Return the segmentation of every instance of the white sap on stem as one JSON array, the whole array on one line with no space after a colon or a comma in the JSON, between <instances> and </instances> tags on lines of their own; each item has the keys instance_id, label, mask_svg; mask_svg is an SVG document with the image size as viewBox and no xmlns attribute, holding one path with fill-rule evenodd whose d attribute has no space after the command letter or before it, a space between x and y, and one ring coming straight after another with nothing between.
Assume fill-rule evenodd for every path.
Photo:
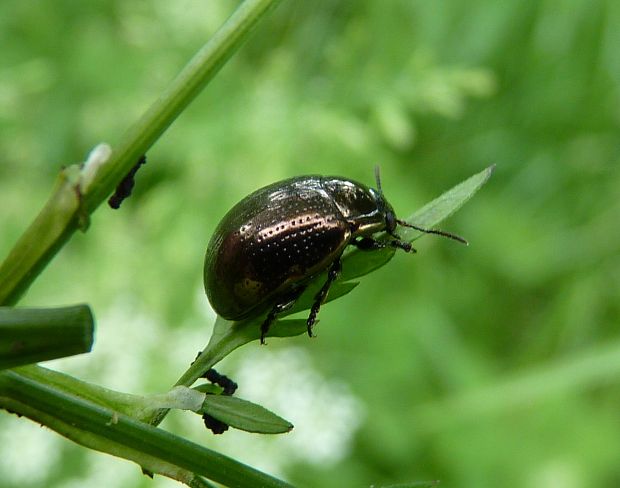
<instances>
[{"instance_id":1,"label":"white sap on stem","mask_svg":"<svg viewBox=\"0 0 620 488\"><path fill-rule=\"evenodd\" d=\"M88 192L90 186L95 179L98 171L110 158L112 153L112 149L110 145L106 143L100 143L91 150L82 166L80 176L80 190L83 195Z\"/></svg>"}]
</instances>

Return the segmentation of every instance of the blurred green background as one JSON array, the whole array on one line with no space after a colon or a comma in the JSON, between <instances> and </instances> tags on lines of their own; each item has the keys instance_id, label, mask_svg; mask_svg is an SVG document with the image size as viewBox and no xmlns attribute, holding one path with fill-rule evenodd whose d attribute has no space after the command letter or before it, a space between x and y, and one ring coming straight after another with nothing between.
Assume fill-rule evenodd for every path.
<instances>
[{"instance_id":1,"label":"blurred green background","mask_svg":"<svg viewBox=\"0 0 620 488\"><path fill-rule=\"evenodd\" d=\"M620 4L612 0L516 1L285 1L148 154L133 196L117 211L98 209L86 234L76 235L34 284L21 305L52 306L88 301L97 316L97 339L91 354L50 364L81 378L133 393L165 392L208 340L213 318L202 287L203 256L210 234L225 211L250 191L284 177L307 173L339 174L373 184L373 165L381 163L384 192L402 217L488 164L498 164L494 176L478 195L442 227L467 237L469 248L430 235L417 242L418 255L399 253L389 265L365 278L352 294L322 308L315 341L304 337L246 346L217 368L240 383L239 395L274 409L297 426L290 435L269 437L233 432L215 438L190 415L171 415L164 427L304 487L359 487L439 479L445 488L529 487L544 488L620 487ZM0 7L0 256L4 256L44 202L61 166L80 161L100 141L114 144L237 4L226 0L155 0L146 2L43 0L35 2L3 1ZM178 486L169 480L145 478L134 464L82 449L26 420L0 415L0 487Z\"/></svg>"}]
</instances>

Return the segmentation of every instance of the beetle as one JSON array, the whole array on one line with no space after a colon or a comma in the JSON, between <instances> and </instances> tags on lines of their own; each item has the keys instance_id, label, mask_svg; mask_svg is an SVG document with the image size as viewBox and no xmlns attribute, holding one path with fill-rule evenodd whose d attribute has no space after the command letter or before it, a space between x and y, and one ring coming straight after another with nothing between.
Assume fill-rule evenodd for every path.
<instances>
[{"instance_id":1,"label":"beetle","mask_svg":"<svg viewBox=\"0 0 620 488\"><path fill-rule=\"evenodd\" d=\"M315 297L306 322L308 335L312 337L312 329L321 305L327 296L330 287L341 271L341 257L347 246L352 245L362 250L375 250L388 246L410 252L416 252L410 244L401 240L396 231L397 225L413 228L421 232L441 235L467 244L463 238L441 230L421 228L398 219L392 207L382 195L378 166L375 171L377 189L371 188L361 183L344 177L312 175L289 178L258 189L237 203L220 221L207 247L204 270L204 280L207 297L216 313L227 320L236 321L267 314L260 328L260 342L265 345L265 337L271 325L281 313L291 308L311 280L323 271L327 271L327 279ZM384 231L391 237L387 240L377 240L374 235Z\"/></svg>"}]
</instances>

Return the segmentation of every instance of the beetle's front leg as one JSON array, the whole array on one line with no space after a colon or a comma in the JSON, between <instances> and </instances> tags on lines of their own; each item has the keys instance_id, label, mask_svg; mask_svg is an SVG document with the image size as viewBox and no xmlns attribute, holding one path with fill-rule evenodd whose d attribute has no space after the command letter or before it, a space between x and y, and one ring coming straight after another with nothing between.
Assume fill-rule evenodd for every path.
<instances>
[{"instance_id":1,"label":"beetle's front leg","mask_svg":"<svg viewBox=\"0 0 620 488\"><path fill-rule=\"evenodd\" d=\"M384 242L378 241L370 237L362 237L352 241L351 244L355 245L358 249L363 250L376 250L381 249L387 247L391 247L404 250L406 252L418 252L409 243L396 239Z\"/></svg>"},{"instance_id":2,"label":"beetle's front leg","mask_svg":"<svg viewBox=\"0 0 620 488\"><path fill-rule=\"evenodd\" d=\"M341 266L340 257L338 257L329 268L326 281L316 296L307 320L307 330L309 337L313 337L312 328L316 320L316 316L320 309L321 305L327 296L329 289L340 273L342 268Z\"/></svg>"}]
</instances>

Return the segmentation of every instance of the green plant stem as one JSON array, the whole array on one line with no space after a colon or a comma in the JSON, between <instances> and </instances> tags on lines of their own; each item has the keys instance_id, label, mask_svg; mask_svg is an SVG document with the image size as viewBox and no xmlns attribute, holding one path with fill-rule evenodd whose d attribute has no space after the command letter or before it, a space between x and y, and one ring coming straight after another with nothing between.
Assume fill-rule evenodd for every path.
<instances>
[{"instance_id":1,"label":"green plant stem","mask_svg":"<svg viewBox=\"0 0 620 488\"><path fill-rule=\"evenodd\" d=\"M211 338L207 346L179 379L174 386L183 386L190 387L212 367L223 358L242 345L254 339L251 333L251 327L252 323L246 323L234 324L225 320L218 316L216 320ZM155 426L160 424L168 413L169 409L160 409L140 419Z\"/></svg>"},{"instance_id":2,"label":"green plant stem","mask_svg":"<svg viewBox=\"0 0 620 488\"><path fill-rule=\"evenodd\" d=\"M141 156L146 153L163 133L215 75L223 65L247 38L259 20L281 0L245 0L213 37L204 46L136 124L128 130L125 136L113 151L110 159L97 170L86 188L82 187L74 165L61 171L51 196L37 217L21 237L0 267L0 305L14 305L46 265L70 238L78 228L83 228L88 217L112 192Z\"/></svg>"},{"instance_id":3,"label":"green plant stem","mask_svg":"<svg viewBox=\"0 0 620 488\"><path fill-rule=\"evenodd\" d=\"M225 456L127 416L116 411L63 391L22 373L25 369L20 369L0 371L0 407L30 418L87 447L134 461L146 470L176 479L191 486L207 486L196 480L197 476L203 476L226 486L244 488L260 486L267 488L284 488L290 485Z\"/></svg>"},{"instance_id":4,"label":"green plant stem","mask_svg":"<svg viewBox=\"0 0 620 488\"><path fill-rule=\"evenodd\" d=\"M25 309L6 307L0 307L0 369L18 366L82 353L89 352L93 343L93 335L94 323L92 314L88 305L84 305L56 308L31 308Z\"/></svg>"},{"instance_id":5,"label":"green plant stem","mask_svg":"<svg viewBox=\"0 0 620 488\"><path fill-rule=\"evenodd\" d=\"M86 198L84 203L88 211L94 209L104 200L140 157L144 154L215 75L224 64L248 37L259 20L271 9L275 7L280 0L246 0L194 57L133 128L129 130L109 164L104 167L98 179L98 184Z\"/></svg>"},{"instance_id":6,"label":"green plant stem","mask_svg":"<svg viewBox=\"0 0 620 488\"><path fill-rule=\"evenodd\" d=\"M201 353L174 385L190 387L212 367L237 348L252 341L257 341L260 337L260 329L261 317L239 322L230 322L218 316L209 343ZM270 329L267 337L290 337L305 333L307 328L305 319L290 319L278 321L277 326ZM170 410L163 408L147 414L139 419L156 426L160 424Z\"/></svg>"},{"instance_id":7,"label":"green plant stem","mask_svg":"<svg viewBox=\"0 0 620 488\"><path fill-rule=\"evenodd\" d=\"M16 368L12 371L18 372L21 377L27 378L31 381L47 386L56 390L60 393L77 396L85 400L90 401L119 412L128 413L134 410L138 399L144 398L139 396L120 392L80 380L72 376L56 371L36 365L29 365Z\"/></svg>"}]
</instances>

